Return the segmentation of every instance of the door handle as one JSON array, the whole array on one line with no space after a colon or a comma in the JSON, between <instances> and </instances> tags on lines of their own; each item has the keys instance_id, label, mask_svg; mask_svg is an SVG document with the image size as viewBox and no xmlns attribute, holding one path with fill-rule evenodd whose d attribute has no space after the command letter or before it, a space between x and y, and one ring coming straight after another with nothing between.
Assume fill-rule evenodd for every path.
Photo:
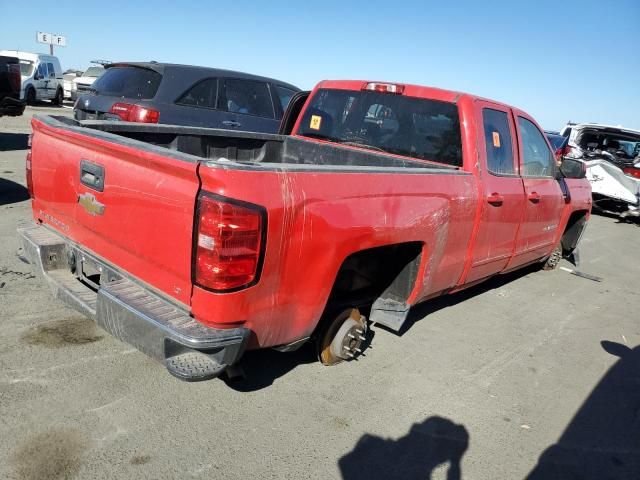
<instances>
[{"instance_id":1,"label":"door handle","mask_svg":"<svg viewBox=\"0 0 640 480\"><path fill-rule=\"evenodd\" d=\"M236 121L235 121L225 120L227 121L222 121L222 124L229 127L240 127L241 125L242 124Z\"/></svg>"},{"instance_id":2,"label":"door handle","mask_svg":"<svg viewBox=\"0 0 640 480\"><path fill-rule=\"evenodd\" d=\"M541 195L534 191L528 194L528 200L532 202L533 203L539 203L541 199Z\"/></svg>"},{"instance_id":3,"label":"door handle","mask_svg":"<svg viewBox=\"0 0 640 480\"><path fill-rule=\"evenodd\" d=\"M503 196L498 193L493 193L487 196L487 202L492 205L496 206L500 206L502 205L504 200Z\"/></svg>"}]
</instances>

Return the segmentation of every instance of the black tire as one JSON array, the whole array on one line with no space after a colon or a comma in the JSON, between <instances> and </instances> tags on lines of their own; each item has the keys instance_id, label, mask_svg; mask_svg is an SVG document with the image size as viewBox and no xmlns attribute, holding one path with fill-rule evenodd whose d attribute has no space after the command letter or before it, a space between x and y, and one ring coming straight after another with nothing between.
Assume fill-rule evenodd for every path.
<instances>
[{"instance_id":1,"label":"black tire","mask_svg":"<svg viewBox=\"0 0 640 480\"><path fill-rule=\"evenodd\" d=\"M36 101L36 93L35 89L31 86L27 89L25 96L26 104L29 105L34 105Z\"/></svg>"},{"instance_id":2,"label":"black tire","mask_svg":"<svg viewBox=\"0 0 640 480\"><path fill-rule=\"evenodd\" d=\"M63 105L64 95L63 90L59 88L56 93L56 95L52 101L53 104L58 106L62 106Z\"/></svg>"}]
</instances>

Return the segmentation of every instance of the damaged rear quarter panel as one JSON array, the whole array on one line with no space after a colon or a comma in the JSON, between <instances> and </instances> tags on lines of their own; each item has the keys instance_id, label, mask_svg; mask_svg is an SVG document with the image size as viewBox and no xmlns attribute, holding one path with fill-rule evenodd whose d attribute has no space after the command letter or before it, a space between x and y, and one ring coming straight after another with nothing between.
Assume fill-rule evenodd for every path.
<instances>
[{"instance_id":1,"label":"damaged rear quarter panel","mask_svg":"<svg viewBox=\"0 0 640 480\"><path fill-rule=\"evenodd\" d=\"M471 174L453 170L449 173L400 173L397 169L378 174L367 171L345 173L341 172L295 171L282 167L268 171L221 169L201 165L199 172L203 190L261 205L268 210L268 227L265 257L261 278L258 284L241 291L223 294L214 294L195 287L192 299L193 315L201 321L213 325L230 325L243 321L255 333L254 346L264 347L288 343L310 335L321 315L341 264L352 253L369 248L412 241L423 242L422 276L418 280L410 298L412 302L455 285L462 273L474 220L477 198L475 179ZM438 276L431 275L437 269Z\"/></svg>"}]
</instances>

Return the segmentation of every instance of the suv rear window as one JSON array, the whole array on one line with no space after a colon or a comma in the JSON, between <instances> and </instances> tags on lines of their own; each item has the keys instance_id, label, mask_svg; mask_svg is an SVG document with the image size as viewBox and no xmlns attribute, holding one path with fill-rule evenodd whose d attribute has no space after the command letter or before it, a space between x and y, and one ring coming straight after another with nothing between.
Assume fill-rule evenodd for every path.
<instances>
[{"instance_id":1,"label":"suv rear window","mask_svg":"<svg viewBox=\"0 0 640 480\"><path fill-rule=\"evenodd\" d=\"M438 162L456 166L462 166L461 134L458 109L455 104L441 101L377 92L328 89L320 89L312 99L302 119L298 134L305 136L414 158Z\"/></svg>"},{"instance_id":2,"label":"suv rear window","mask_svg":"<svg viewBox=\"0 0 640 480\"><path fill-rule=\"evenodd\" d=\"M150 99L154 97L162 79L162 75L152 70L130 66L125 67L112 67L107 69L104 74L95 81L92 87L98 94L103 95L137 99Z\"/></svg>"}]
</instances>

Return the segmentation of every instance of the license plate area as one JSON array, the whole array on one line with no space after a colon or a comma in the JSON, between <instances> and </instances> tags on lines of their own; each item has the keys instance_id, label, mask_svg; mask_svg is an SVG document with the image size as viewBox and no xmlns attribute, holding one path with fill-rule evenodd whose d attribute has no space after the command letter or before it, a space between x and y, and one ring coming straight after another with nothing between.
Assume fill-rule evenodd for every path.
<instances>
[{"instance_id":1,"label":"license plate area","mask_svg":"<svg viewBox=\"0 0 640 480\"><path fill-rule=\"evenodd\" d=\"M75 268L72 267L78 279L93 290L97 291L103 284L123 278L113 270L95 258L76 249L71 253L70 267L73 264Z\"/></svg>"}]
</instances>

